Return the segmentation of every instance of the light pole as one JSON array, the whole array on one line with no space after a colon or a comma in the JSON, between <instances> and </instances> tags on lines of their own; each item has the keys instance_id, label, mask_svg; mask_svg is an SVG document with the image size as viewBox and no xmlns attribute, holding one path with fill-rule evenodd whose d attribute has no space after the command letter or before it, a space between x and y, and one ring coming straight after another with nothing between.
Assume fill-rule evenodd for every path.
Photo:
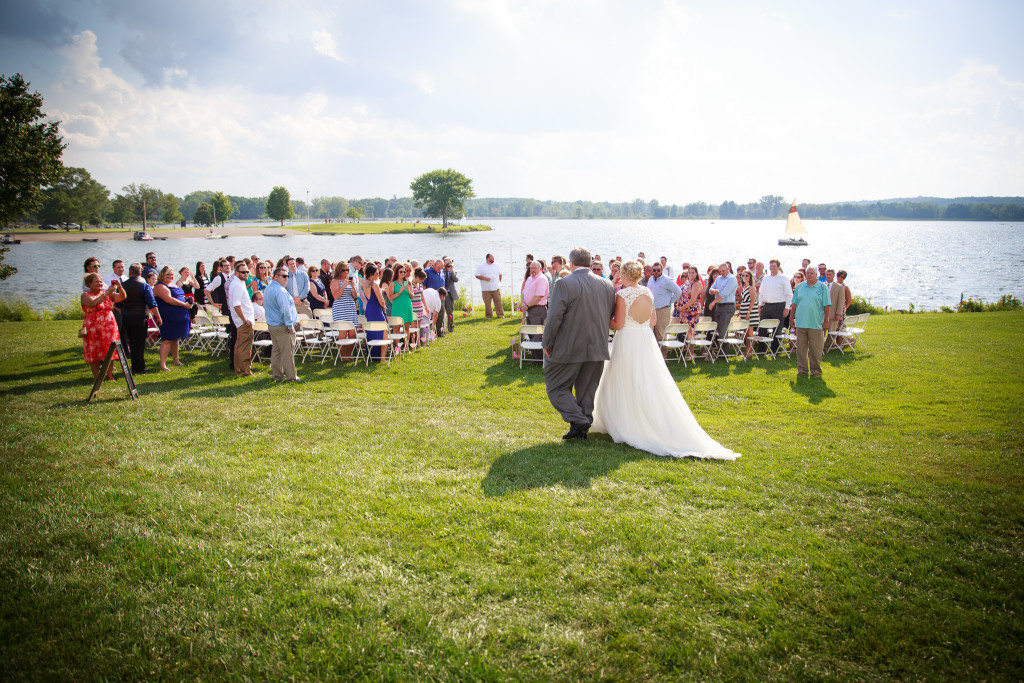
<instances>
[{"instance_id":1,"label":"light pole","mask_svg":"<svg viewBox=\"0 0 1024 683\"><path fill-rule=\"evenodd\" d=\"M306 197L307 215L307 229L309 229L310 225L310 215L309 196L309 192L307 189L306 193L307 199Z\"/></svg>"}]
</instances>

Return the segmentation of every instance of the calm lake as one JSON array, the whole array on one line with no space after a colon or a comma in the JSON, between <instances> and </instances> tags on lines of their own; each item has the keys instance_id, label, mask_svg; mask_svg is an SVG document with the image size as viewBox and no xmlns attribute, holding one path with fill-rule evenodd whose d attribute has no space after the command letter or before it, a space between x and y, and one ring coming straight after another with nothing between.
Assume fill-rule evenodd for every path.
<instances>
[{"instance_id":1,"label":"calm lake","mask_svg":"<svg viewBox=\"0 0 1024 683\"><path fill-rule=\"evenodd\" d=\"M685 259L704 271L708 265L729 259L736 266L753 256L764 263L777 256L790 275L805 257L849 272L847 283L855 293L882 307L931 309L955 305L962 295L992 302L1005 293L1024 298L1024 223L954 222L804 221L809 247L778 247L785 221L609 220L500 219L487 221L494 229L488 232L445 234L262 237L260 227L253 228L254 236L220 240L174 239L146 243L130 241L27 243L13 246L5 259L20 272L0 284L0 295L22 295L39 308L81 293L82 264L88 255L100 258L106 276L114 259L143 262L146 251L156 251L159 266L170 264L176 268L228 254L276 259L286 253L305 257L307 263L348 258L355 254L380 260L392 255L417 260L445 255L454 258L462 287L473 284L472 272L490 251L503 269L505 287L519 289L524 271L524 256L529 252L547 261L555 253L566 255L578 243L601 255L605 263L617 255L630 258L643 250L649 259L665 255L676 272Z\"/></svg>"}]
</instances>

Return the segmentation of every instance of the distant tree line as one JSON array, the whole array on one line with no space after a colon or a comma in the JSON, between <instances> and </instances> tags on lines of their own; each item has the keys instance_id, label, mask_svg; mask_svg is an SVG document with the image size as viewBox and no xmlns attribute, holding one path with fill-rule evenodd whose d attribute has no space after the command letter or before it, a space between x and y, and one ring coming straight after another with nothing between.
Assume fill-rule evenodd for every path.
<instances>
[{"instance_id":1,"label":"distant tree line","mask_svg":"<svg viewBox=\"0 0 1024 683\"><path fill-rule=\"evenodd\" d=\"M180 198L143 183L127 185L113 195L83 168L66 167L58 182L42 190L42 204L28 217L38 222L95 225L175 224L183 220L194 225L217 225L229 220L309 219L316 222L360 219L421 219L430 216L409 197L351 199L339 196L313 198L310 202L290 199L285 188L273 188L285 195L276 197L268 212L268 196L244 197L211 190L194 191ZM716 205L701 201L684 204L662 204L656 200L635 199L628 202L557 201L522 198L470 198L464 201L464 218L475 220L494 218L569 218L720 219L783 219L791 203L779 195L764 195L756 202L741 204L729 200ZM925 198L798 205L801 216L808 219L895 220L1024 221L1024 197L991 197L950 199ZM278 205L282 200L291 204L290 215Z\"/></svg>"}]
</instances>

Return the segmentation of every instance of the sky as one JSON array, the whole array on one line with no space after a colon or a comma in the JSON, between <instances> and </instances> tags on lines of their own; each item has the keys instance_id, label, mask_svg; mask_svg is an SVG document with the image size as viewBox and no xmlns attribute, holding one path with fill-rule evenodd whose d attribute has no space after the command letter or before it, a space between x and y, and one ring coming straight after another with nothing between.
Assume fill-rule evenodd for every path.
<instances>
[{"instance_id":1,"label":"sky","mask_svg":"<svg viewBox=\"0 0 1024 683\"><path fill-rule=\"evenodd\" d=\"M425 1L271 0L0 0L0 74L21 73L44 98L44 111L62 124L66 165L83 167L114 193L129 183L145 183L180 197L196 189L263 197L277 184L288 188L293 196L408 197L413 178L436 168L454 168L472 179L476 196L568 201L751 202L768 193L811 203L916 196L1001 196L1024 195L1024 2L1014 1L714 2L671 0L437 0Z\"/></svg>"}]
</instances>

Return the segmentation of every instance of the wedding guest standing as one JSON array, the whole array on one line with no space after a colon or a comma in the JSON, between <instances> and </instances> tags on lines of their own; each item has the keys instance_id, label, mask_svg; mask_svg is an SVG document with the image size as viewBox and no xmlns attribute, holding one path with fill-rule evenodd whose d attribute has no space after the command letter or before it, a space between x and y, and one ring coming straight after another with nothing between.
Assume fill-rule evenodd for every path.
<instances>
[{"instance_id":1,"label":"wedding guest standing","mask_svg":"<svg viewBox=\"0 0 1024 683\"><path fill-rule=\"evenodd\" d=\"M760 307L760 318L766 320L774 319L779 320L779 325L776 329L771 346L771 350L773 354L777 352L779 342L776 336L779 334L792 302L792 287L789 280L780 271L780 263L778 259L771 259L769 263L769 274L764 275L759 288L758 300Z\"/></svg>"},{"instance_id":2,"label":"wedding guest standing","mask_svg":"<svg viewBox=\"0 0 1024 683\"><path fill-rule=\"evenodd\" d=\"M817 280L815 269L809 266L805 272L805 281L797 285L793 292L793 302L795 309L795 319L797 343L797 376L806 376L809 370L813 377L822 377L821 361L824 343L824 336L827 331L830 308L829 293L824 283Z\"/></svg>"},{"instance_id":3,"label":"wedding guest standing","mask_svg":"<svg viewBox=\"0 0 1024 683\"><path fill-rule=\"evenodd\" d=\"M249 273L244 261L237 261L235 267L235 276L229 284L228 297L232 321L236 331L236 335L233 353L234 357L233 364L234 372L241 377L254 375L251 368L251 359L252 343L254 338L253 329L253 323L255 319L255 313L247 290L246 283Z\"/></svg>"},{"instance_id":4,"label":"wedding guest standing","mask_svg":"<svg viewBox=\"0 0 1024 683\"><path fill-rule=\"evenodd\" d=\"M114 303L124 300L124 292L120 282L114 282L104 290L104 281L98 273L89 273L84 276L83 284L90 290L82 293L80 299L82 308L85 314L83 326L86 332L83 342L83 351L85 362L90 365L94 380L98 375L111 343L120 339L116 322L113 312ZM111 366L108 370L107 379L113 379Z\"/></svg>"},{"instance_id":5,"label":"wedding guest standing","mask_svg":"<svg viewBox=\"0 0 1024 683\"><path fill-rule=\"evenodd\" d=\"M681 288L681 293L678 303L678 307L680 322L688 324L691 328L688 336L692 336L692 329L698 322L702 312L703 287L696 267L690 266L681 276L686 278Z\"/></svg>"},{"instance_id":6,"label":"wedding guest standing","mask_svg":"<svg viewBox=\"0 0 1024 683\"><path fill-rule=\"evenodd\" d=\"M166 363L169 353L175 366L183 365L179 360L179 343L181 339L187 339L190 333L190 317L191 305L186 302L183 289L174 284L174 269L165 265L158 274L158 282L153 290L162 322L159 326L161 340L159 349L160 371L169 371Z\"/></svg>"},{"instance_id":7,"label":"wedding guest standing","mask_svg":"<svg viewBox=\"0 0 1024 683\"><path fill-rule=\"evenodd\" d=\"M653 295L655 310L655 319L654 334L657 341L663 341L665 329L670 321L673 304L681 297L681 289L670 276L663 272L664 266L662 262L655 262L651 268L651 275L646 285Z\"/></svg>"},{"instance_id":8,"label":"wedding guest standing","mask_svg":"<svg viewBox=\"0 0 1024 683\"><path fill-rule=\"evenodd\" d=\"M272 342L271 365L273 381L300 381L295 369L294 354L295 333L294 326L297 320L297 312L293 298L285 287L290 276L288 269L284 267L277 267L271 283L264 292L264 306Z\"/></svg>"},{"instance_id":9,"label":"wedding guest standing","mask_svg":"<svg viewBox=\"0 0 1024 683\"><path fill-rule=\"evenodd\" d=\"M455 303L459 296L456 285L459 280L451 259L444 258L444 288L447 293L443 303L444 307L444 317L447 322L447 332L452 333L454 326L454 313Z\"/></svg>"},{"instance_id":10,"label":"wedding guest standing","mask_svg":"<svg viewBox=\"0 0 1024 683\"><path fill-rule=\"evenodd\" d=\"M492 306L494 307L498 318L504 318L501 296L500 285L502 278L501 269L495 262L493 254L488 253L485 258L485 262L477 267L475 277L479 280L485 307L485 318L492 319Z\"/></svg>"},{"instance_id":11,"label":"wedding guest standing","mask_svg":"<svg viewBox=\"0 0 1024 683\"><path fill-rule=\"evenodd\" d=\"M731 273L728 263L722 263L719 267L719 274L708 291L714 296L710 309L717 325L718 340L725 338L729 323L735 311L735 300L737 285L736 279Z\"/></svg>"}]
</instances>

